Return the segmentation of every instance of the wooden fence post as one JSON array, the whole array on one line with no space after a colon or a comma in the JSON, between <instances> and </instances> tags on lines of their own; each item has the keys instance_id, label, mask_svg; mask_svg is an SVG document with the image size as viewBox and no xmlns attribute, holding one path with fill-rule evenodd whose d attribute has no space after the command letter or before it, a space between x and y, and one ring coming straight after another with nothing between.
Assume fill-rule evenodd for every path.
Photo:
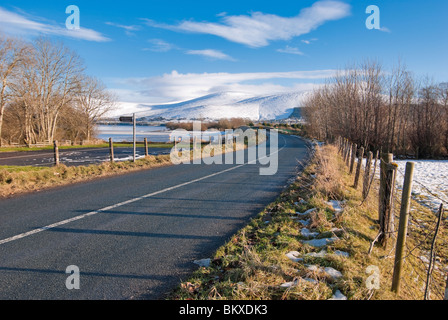
<instances>
[{"instance_id":1,"label":"wooden fence post","mask_svg":"<svg viewBox=\"0 0 448 320\"><path fill-rule=\"evenodd\" d=\"M381 153L380 170L380 174L379 195L379 204L378 211L379 219L379 224L382 225L383 216L382 216L384 211L382 207L383 204L385 179L386 175L387 165L388 164L393 162L393 154L389 153L383 153L382 155Z\"/></svg>"},{"instance_id":2,"label":"wooden fence post","mask_svg":"<svg viewBox=\"0 0 448 320\"><path fill-rule=\"evenodd\" d=\"M345 144L345 138L341 138L341 148L340 152L342 158L343 157Z\"/></svg>"},{"instance_id":3,"label":"wooden fence post","mask_svg":"<svg viewBox=\"0 0 448 320\"><path fill-rule=\"evenodd\" d=\"M350 147L350 143L348 139L347 141L344 155L344 161L346 164L347 166L347 160L349 152Z\"/></svg>"},{"instance_id":4,"label":"wooden fence post","mask_svg":"<svg viewBox=\"0 0 448 320\"><path fill-rule=\"evenodd\" d=\"M361 171L363 158L364 154L364 149L362 146L359 151L358 160L358 162L355 177L354 184L354 188L357 189L360 175Z\"/></svg>"},{"instance_id":5,"label":"wooden fence post","mask_svg":"<svg viewBox=\"0 0 448 320\"><path fill-rule=\"evenodd\" d=\"M363 199L365 199L369 190L370 181L371 165L373 157L373 154L370 150L368 153L365 170L364 171L363 191L362 193Z\"/></svg>"},{"instance_id":6,"label":"wooden fence post","mask_svg":"<svg viewBox=\"0 0 448 320\"><path fill-rule=\"evenodd\" d=\"M341 146L342 144L341 139L343 139L339 136L337 139L338 152L340 155L341 151Z\"/></svg>"},{"instance_id":7,"label":"wooden fence post","mask_svg":"<svg viewBox=\"0 0 448 320\"><path fill-rule=\"evenodd\" d=\"M392 291L398 294L400 289L401 273L406 240L407 234L407 230L409 217L411 196L413 179L415 163L411 162L406 163L406 168L402 196L400 214L399 226L396 247L395 261L394 268L392 284Z\"/></svg>"},{"instance_id":8,"label":"wooden fence post","mask_svg":"<svg viewBox=\"0 0 448 320\"><path fill-rule=\"evenodd\" d=\"M59 166L60 162L59 151L58 141L54 141L54 162L55 166Z\"/></svg>"},{"instance_id":9,"label":"wooden fence post","mask_svg":"<svg viewBox=\"0 0 448 320\"><path fill-rule=\"evenodd\" d=\"M111 138L109 138L109 144L110 158L110 162L113 163L114 163L115 159L114 161L114 150L113 139Z\"/></svg>"},{"instance_id":10,"label":"wooden fence post","mask_svg":"<svg viewBox=\"0 0 448 320\"><path fill-rule=\"evenodd\" d=\"M341 137L340 145L339 149L339 153L342 157L343 151L344 139Z\"/></svg>"},{"instance_id":11,"label":"wooden fence post","mask_svg":"<svg viewBox=\"0 0 448 320\"><path fill-rule=\"evenodd\" d=\"M380 225L380 233L379 241L384 248L387 248L388 242L391 236L393 229L393 201L395 186L396 173L398 166L394 163L387 163L386 166L384 183L383 188L384 191L383 198L380 200L382 204L382 208L383 212L381 213L382 217L382 222Z\"/></svg>"},{"instance_id":12,"label":"wooden fence post","mask_svg":"<svg viewBox=\"0 0 448 320\"><path fill-rule=\"evenodd\" d=\"M350 174L353 174L354 168L355 159L356 159L357 144L353 144L352 149L351 157L350 170Z\"/></svg>"},{"instance_id":13,"label":"wooden fence post","mask_svg":"<svg viewBox=\"0 0 448 320\"><path fill-rule=\"evenodd\" d=\"M145 157L148 157L149 155L148 143L148 139L146 138L144 138L144 143L145 153Z\"/></svg>"},{"instance_id":14,"label":"wooden fence post","mask_svg":"<svg viewBox=\"0 0 448 320\"><path fill-rule=\"evenodd\" d=\"M347 152L346 161L346 165L349 169L350 167L351 152L353 148L353 143L349 143L348 145Z\"/></svg>"}]
</instances>

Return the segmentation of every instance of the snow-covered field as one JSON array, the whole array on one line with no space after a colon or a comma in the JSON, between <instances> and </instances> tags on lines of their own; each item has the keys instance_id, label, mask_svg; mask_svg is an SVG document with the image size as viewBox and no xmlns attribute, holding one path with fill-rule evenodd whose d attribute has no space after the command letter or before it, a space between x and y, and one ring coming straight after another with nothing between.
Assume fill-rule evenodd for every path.
<instances>
[{"instance_id":1,"label":"snow-covered field","mask_svg":"<svg viewBox=\"0 0 448 320\"><path fill-rule=\"evenodd\" d=\"M445 207L448 203L448 160L395 160L393 161L399 165L396 183L397 187L401 189L403 185L406 165L407 162L413 162L415 163L412 193L413 197L422 204L429 207L435 211L438 210L443 199ZM379 161L378 163L376 173L377 178L379 178ZM364 159L363 165L365 168L366 159Z\"/></svg>"},{"instance_id":2,"label":"snow-covered field","mask_svg":"<svg viewBox=\"0 0 448 320\"><path fill-rule=\"evenodd\" d=\"M413 196L423 204L428 206L435 210L437 210L442 202L448 203L448 160L411 160L415 163L414 174L414 181L412 191ZM397 184L400 188L403 183L406 164L409 160L394 160L399 166L397 180Z\"/></svg>"}]
</instances>

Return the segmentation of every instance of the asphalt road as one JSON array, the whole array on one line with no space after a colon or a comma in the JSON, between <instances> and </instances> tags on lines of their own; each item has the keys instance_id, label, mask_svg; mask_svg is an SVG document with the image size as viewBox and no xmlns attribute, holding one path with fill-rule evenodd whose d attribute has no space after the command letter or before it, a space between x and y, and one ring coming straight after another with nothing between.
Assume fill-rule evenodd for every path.
<instances>
[{"instance_id":1,"label":"asphalt road","mask_svg":"<svg viewBox=\"0 0 448 320\"><path fill-rule=\"evenodd\" d=\"M128 174L49 190L0 201L0 300L89 300L160 299L198 267L192 261L209 257L239 229L245 225L268 204L273 201L296 173L298 162L307 158L307 148L300 138L289 136L279 136L279 164L277 174L272 176L259 176L260 164L232 165L189 165L171 166ZM76 265L80 271L80 289L68 290L65 282L70 275L66 273L67 266Z\"/></svg>"},{"instance_id":2,"label":"asphalt road","mask_svg":"<svg viewBox=\"0 0 448 320\"><path fill-rule=\"evenodd\" d=\"M41 150L39 151L7 152L0 153L0 166L45 166L49 167L54 165L54 153L50 150ZM59 153L60 155L60 163L69 166L75 166L97 164L110 160L109 148L78 148L74 149L61 149ZM114 157L116 161L120 161L131 160L133 157L133 148L114 147ZM171 148L153 148L149 147L149 154L152 155L170 154ZM145 153L144 148L138 148L136 153L137 157L144 157Z\"/></svg>"}]
</instances>

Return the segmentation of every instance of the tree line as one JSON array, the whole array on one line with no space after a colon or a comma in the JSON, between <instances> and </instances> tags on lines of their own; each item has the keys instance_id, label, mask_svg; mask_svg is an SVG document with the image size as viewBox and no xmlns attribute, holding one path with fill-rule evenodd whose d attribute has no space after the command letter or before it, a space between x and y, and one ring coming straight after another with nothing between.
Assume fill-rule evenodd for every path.
<instances>
[{"instance_id":1,"label":"tree line","mask_svg":"<svg viewBox=\"0 0 448 320\"><path fill-rule=\"evenodd\" d=\"M29 42L13 38L9 38L0 36L0 145L15 143L31 145L36 143L49 142L56 140L70 140L75 141L90 140L95 133L95 121L115 107L116 97L106 89L105 85L97 78L89 76L85 73L86 68L82 60L77 53L68 48L64 44L42 37Z\"/></svg>"},{"instance_id":2,"label":"tree line","mask_svg":"<svg viewBox=\"0 0 448 320\"><path fill-rule=\"evenodd\" d=\"M401 61L391 70L386 70L379 62L367 60L361 63L356 64L339 71L336 75L310 94L304 102L303 107L303 116L306 121L306 130L309 135L321 140L333 141L336 137L341 136L347 138L368 150L380 150L402 156L413 156L417 158L430 158L448 156L448 83L436 83L428 77L418 79Z\"/></svg>"}]
</instances>

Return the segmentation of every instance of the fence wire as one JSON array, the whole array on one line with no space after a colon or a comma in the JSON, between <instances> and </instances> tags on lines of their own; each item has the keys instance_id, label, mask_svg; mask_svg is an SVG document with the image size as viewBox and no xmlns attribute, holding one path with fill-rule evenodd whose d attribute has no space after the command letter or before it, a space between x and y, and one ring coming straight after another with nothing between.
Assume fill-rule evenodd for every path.
<instances>
[{"instance_id":1,"label":"fence wire","mask_svg":"<svg viewBox=\"0 0 448 320\"><path fill-rule=\"evenodd\" d=\"M443 300L445 295L446 278L448 273L448 221L446 217L442 217L441 223L438 231L438 235L434 243L433 253L431 250L432 244L437 230L439 215L434 213L434 208L427 210L423 209L424 204L412 193L411 196L413 200L419 203L422 207L411 204L403 262L402 276L400 290L405 296L415 300L422 299ZM391 217L393 220L391 230L389 231L392 250L385 258L392 258L395 254L395 247L399 224L402 194L403 188L399 184L395 183ZM434 191L423 183L414 177L413 182L434 198L439 200L444 207L448 207L448 199ZM376 166L371 166L369 174L372 180L368 181L368 193L363 199L361 203L363 203L372 191L378 192L372 188L373 179L379 180L379 171L380 160ZM405 173L397 166L395 181L403 181ZM393 272L393 266L391 270L387 270L386 274L392 278ZM433 270L429 270L432 255L434 258L432 262L433 266ZM365 172L366 167L363 162L363 167ZM424 295L427 290L429 295Z\"/></svg>"}]
</instances>

